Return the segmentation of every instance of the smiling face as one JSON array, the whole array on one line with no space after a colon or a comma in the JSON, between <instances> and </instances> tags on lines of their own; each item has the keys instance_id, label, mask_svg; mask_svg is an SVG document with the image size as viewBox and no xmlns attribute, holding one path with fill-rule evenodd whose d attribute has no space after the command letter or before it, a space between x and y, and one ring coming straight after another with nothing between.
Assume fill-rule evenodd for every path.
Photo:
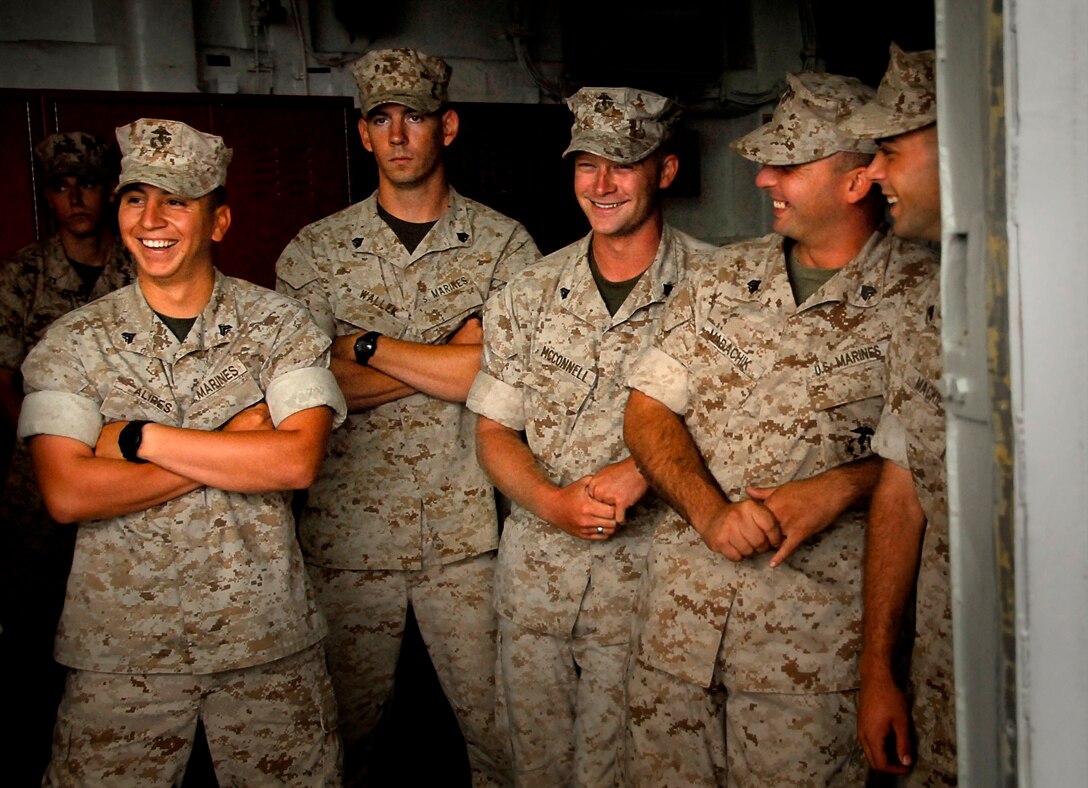
<instances>
[{"instance_id":1,"label":"smiling face","mask_svg":"<svg viewBox=\"0 0 1088 788\"><path fill-rule=\"evenodd\" d=\"M62 232L78 238L92 237L98 233L103 223L104 211L109 202L105 184L70 175L60 175L50 181L44 188L45 197L56 218Z\"/></svg>"},{"instance_id":2,"label":"smiling face","mask_svg":"<svg viewBox=\"0 0 1088 788\"><path fill-rule=\"evenodd\" d=\"M426 114L399 104L386 103L376 108L358 123L362 143L375 157L381 179L394 186L410 187L420 185L435 177L442 177L442 152L456 137L458 129L458 115L451 109L439 114Z\"/></svg>"},{"instance_id":3,"label":"smiling face","mask_svg":"<svg viewBox=\"0 0 1088 788\"><path fill-rule=\"evenodd\" d=\"M777 233L800 242L814 245L820 242L822 232L836 227L838 218L847 204L846 197L855 174L850 157L855 154L838 153L807 163L791 165L763 165L756 177L755 185L767 192L772 201L774 219L773 228Z\"/></svg>"},{"instance_id":4,"label":"smiling face","mask_svg":"<svg viewBox=\"0 0 1088 788\"><path fill-rule=\"evenodd\" d=\"M141 279L148 279L164 285L183 282L212 271L212 244L223 239L230 224L230 209L225 205L218 205L212 193L192 200L180 197L155 186L138 183L125 189L120 196L118 223L123 241L136 261Z\"/></svg>"},{"instance_id":5,"label":"smiling face","mask_svg":"<svg viewBox=\"0 0 1088 788\"><path fill-rule=\"evenodd\" d=\"M605 236L622 236L636 233L658 214L657 192L672 183L678 170L678 158L671 154L650 156L632 164L621 164L589 152L576 152L574 162L574 190L577 201L587 217L594 233Z\"/></svg>"},{"instance_id":6,"label":"smiling face","mask_svg":"<svg viewBox=\"0 0 1088 788\"><path fill-rule=\"evenodd\" d=\"M941 227L937 129L935 123L907 133L878 141L879 150L868 169L869 178L878 184L887 199L894 233L900 237L922 239L937 242L941 241Z\"/></svg>"}]
</instances>

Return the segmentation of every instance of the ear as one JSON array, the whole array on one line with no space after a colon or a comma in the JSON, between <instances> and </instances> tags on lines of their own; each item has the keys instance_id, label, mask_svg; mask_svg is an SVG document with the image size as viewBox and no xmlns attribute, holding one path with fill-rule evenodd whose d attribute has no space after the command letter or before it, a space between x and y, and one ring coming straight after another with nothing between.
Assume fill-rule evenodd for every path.
<instances>
[{"instance_id":1,"label":"ear","mask_svg":"<svg viewBox=\"0 0 1088 788\"><path fill-rule=\"evenodd\" d=\"M857 167L844 174L846 181L845 189L846 191L846 199L849 204L855 204L865 199L868 195L873 185L873 183L869 176L867 167Z\"/></svg>"},{"instance_id":2,"label":"ear","mask_svg":"<svg viewBox=\"0 0 1088 788\"><path fill-rule=\"evenodd\" d=\"M212 240L218 242L224 238L231 224L231 213L228 205L220 205L215 209L213 230L212 235Z\"/></svg>"},{"instance_id":3,"label":"ear","mask_svg":"<svg viewBox=\"0 0 1088 788\"><path fill-rule=\"evenodd\" d=\"M459 129L459 117L456 111L452 109L447 109L443 114L441 118L443 137L443 146L448 147L457 136Z\"/></svg>"},{"instance_id":4,"label":"ear","mask_svg":"<svg viewBox=\"0 0 1088 788\"><path fill-rule=\"evenodd\" d=\"M358 130L363 147L369 152L373 153L373 148L369 136L367 119L364 117L358 121Z\"/></svg>"},{"instance_id":5,"label":"ear","mask_svg":"<svg viewBox=\"0 0 1088 788\"><path fill-rule=\"evenodd\" d=\"M679 160L676 155L671 153L664 156L661 162L658 185L659 189L664 189L671 185L677 176L679 165Z\"/></svg>"}]
</instances>

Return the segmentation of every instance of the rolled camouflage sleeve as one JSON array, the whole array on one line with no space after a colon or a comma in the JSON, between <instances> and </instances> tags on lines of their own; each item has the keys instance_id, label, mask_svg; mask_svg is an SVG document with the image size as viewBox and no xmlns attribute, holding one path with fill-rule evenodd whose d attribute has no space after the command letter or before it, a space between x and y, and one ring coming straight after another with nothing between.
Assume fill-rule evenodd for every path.
<instances>
[{"instance_id":1,"label":"rolled camouflage sleeve","mask_svg":"<svg viewBox=\"0 0 1088 788\"><path fill-rule=\"evenodd\" d=\"M272 420L277 427L285 418L299 411L315 407L326 406L335 411L334 427L340 425L347 417L347 404L333 374L327 369L316 367L307 367L288 372L274 379L266 391L266 399Z\"/></svg>"},{"instance_id":2,"label":"rolled camouflage sleeve","mask_svg":"<svg viewBox=\"0 0 1088 788\"><path fill-rule=\"evenodd\" d=\"M885 407L876 431L871 440L871 445L873 452L883 458L891 461L902 468L909 468L907 453L907 435L905 426L899 416Z\"/></svg>"},{"instance_id":3,"label":"rolled camouflage sleeve","mask_svg":"<svg viewBox=\"0 0 1088 788\"><path fill-rule=\"evenodd\" d=\"M675 413L682 414L687 410L689 401L688 378L687 369L678 361L657 348L653 347L648 349L636 363L627 380L629 388L637 390L659 401Z\"/></svg>"},{"instance_id":4,"label":"rolled camouflage sleeve","mask_svg":"<svg viewBox=\"0 0 1088 788\"><path fill-rule=\"evenodd\" d=\"M280 421L295 412L312 407L328 406L336 413L335 424L339 425L346 418L346 404L341 391L328 367L331 340L316 324L302 305L290 299L283 299L283 303L277 311L277 318L280 322L280 331L262 369L263 386L273 422L278 425Z\"/></svg>"},{"instance_id":5,"label":"rolled camouflage sleeve","mask_svg":"<svg viewBox=\"0 0 1088 788\"><path fill-rule=\"evenodd\" d=\"M527 345L517 323L512 288L492 294L484 308L484 344L480 371L477 375L465 404L470 410L515 430L523 430L525 423L524 398L521 382L524 372L523 353Z\"/></svg>"},{"instance_id":6,"label":"rolled camouflage sleeve","mask_svg":"<svg viewBox=\"0 0 1088 788\"><path fill-rule=\"evenodd\" d=\"M97 441L103 422L97 392L87 375L83 363L70 349L66 340L71 329L67 322L59 321L30 352L21 367L26 395L22 405L17 431L19 439L45 434L73 438L93 447Z\"/></svg>"},{"instance_id":7,"label":"rolled camouflage sleeve","mask_svg":"<svg viewBox=\"0 0 1088 788\"><path fill-rule=\"evenodd\" d=\"M689 402L689 373L682 359L689 358L693 349L692 328L694 321L692 306L695 296L690 282L684 282L667 306L652 347L648 348L636 362L627 378L627 385L661 402L674 413L682 414L687 410Z\"/></svg>"},{"instance_id":8,"label":"rolled camouflage sleeve","mask_svg":"<svg viewBox=\"0 0 1088 788\"><path fill-rule=\"evenodd\" d=\"M92 447L96 444L103 424L103 420L96 403L84 397L71 393L52 391L38 391L27 395L22 403L16 436L22 440L38 435L53 435L72 438Z\"/></svg>"}]
</instances>

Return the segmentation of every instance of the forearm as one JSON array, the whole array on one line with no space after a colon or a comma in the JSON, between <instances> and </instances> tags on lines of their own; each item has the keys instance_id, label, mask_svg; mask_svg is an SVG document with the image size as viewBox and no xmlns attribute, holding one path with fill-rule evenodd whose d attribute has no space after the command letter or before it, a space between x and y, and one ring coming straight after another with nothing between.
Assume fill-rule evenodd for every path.
<instances>
[{"instance_id":1,"label":"forearm","mask_svg":"<svg viewBox=\"0 0 1088 788\"><path fill-rule=\"evenodd\" d=\"M624 437L633 458L642 474L661 497L701 534L729 502L709 470L682 419L662 403L636 390L631 390L624 418Z\"/></svg>"},{"instance_id":2,"label":"forearm","mask_svg":"<svg viewBox=\"0 0 1088 788\"><path fill-rule=\"evenodd\" d=\"M483 416L479 416L477 422L476 444L477 460L495 487L512 501L548 522L554 522L553 500L559 489L548 477L519 433Z\"/></svg>"},{"instance_id":3,"label":"forearm","mask_svg":"<svg viewBox=\"0 0 1088 788\"><path fill-rule=\"evenodd\" d=\"M464 403L480 366L482 344L457 344L431 345L401 340L383 336L377 344L377 349L370 361L370 366L392 377L415 390L445 401Z\"/></svg>"},{"instance_id":4,"label":"forearm","mask_svg":"<svg viewBox=\"0 0 1088 788\"><path fill-rule=\"evenodd\" d=\"M201 484L151 464L135 464L120 460L95 457L88 447L72 439L40 434L30 440L30 450L36 474L47 509L54 520L63 524L114 517L144 510L199 488Z\"/></svg>"},{"instance_id":5,"label":"forearm","mask_svg":"<svg viewBox=\"0 0 1088 788\"><path fill-rule=\"evenodd\" d=\"M300 411L283 420L277 429L236 432L195 430L152 424L145 425L138 456L176 474L199 481L204 485L234 492L249 493L303 489L311 484L323 460L325 443L331 430L332 414L331 409L321 406Z\"/></svg>"},{"instance_id":6,"label":"forearm","mask_svg":"<svg viewBox=\"0 0 1088 788\"><path fill-rule=\"evenodd\" d=\"M398 380L370 367L359 366L354 359L349 361L334 356L330 362L330 367L345 398L349 412L357 412L367 410L389 402L415 394L416 390Z\"/></svg>"},{"instance_id":7,"label":"forearm","mask_svg":"<svg viewBox=\"0 0 1088 788\"><path fill-rule=\"evenodd\" d=\"M912 598L918 570L926 520L917 497L910 472L890 461L883 461L881 475L874 491L866 537L863 577L864 610L861 670L863 677L889 678L904 616Z\"/></svg>"},{"instance_id":8,"label":"forearm","mask_svg":"<svg viewBox=\"0 0 1088 788\"><path fill-rule=\"evenodd\" d=\"M829 470L819 476L824 482L823 491L838 509L839 514L870 499L876 487L882 471L883 461L879 456L873 456L845 464Z\"/></svg>"}]
</instances>

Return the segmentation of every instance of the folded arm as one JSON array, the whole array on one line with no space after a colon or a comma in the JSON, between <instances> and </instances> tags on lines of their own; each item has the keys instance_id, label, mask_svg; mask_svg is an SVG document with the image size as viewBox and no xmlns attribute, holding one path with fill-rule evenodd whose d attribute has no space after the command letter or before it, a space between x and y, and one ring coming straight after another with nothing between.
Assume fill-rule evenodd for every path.
<instances>
[{"instance_id":1,"label":"folded arm","mask_svg":"<svg viewBox=\"0 0 1088 788\"><path fill-rule=\"evenodd\" d=\"M480 319L472 316L450 338L446 344L434 345L414 342L383 336L378 341L375 352L365 367L355 363L354 344L363 332L339 337L333 342L331 367L352 412L363 410L420 392L450 402L464 402L479 367L482 347L482 331Z\"/></svg>"},{"instance_id":2,"label":"folded arm","mask_svg":"<svg viewBox=\"0 0 1088 788\"><path fill-rule=\"evenodd\" d=\"M322 406L303 410L285 418L277 429L264 429L247 409L221 431L194 430L149 423L143 429L143 438L138 455L148 463L138 464L121 459L116 437L127 422L117 422L104 426L95 449L74 438L45 434L31 437L29 448L46 505L53 519L65 523L106 518L141 511L206 485L240 493L298 489L309 486L321 463L333 416L331 409Z\"/></svg>"}]
</instances>

